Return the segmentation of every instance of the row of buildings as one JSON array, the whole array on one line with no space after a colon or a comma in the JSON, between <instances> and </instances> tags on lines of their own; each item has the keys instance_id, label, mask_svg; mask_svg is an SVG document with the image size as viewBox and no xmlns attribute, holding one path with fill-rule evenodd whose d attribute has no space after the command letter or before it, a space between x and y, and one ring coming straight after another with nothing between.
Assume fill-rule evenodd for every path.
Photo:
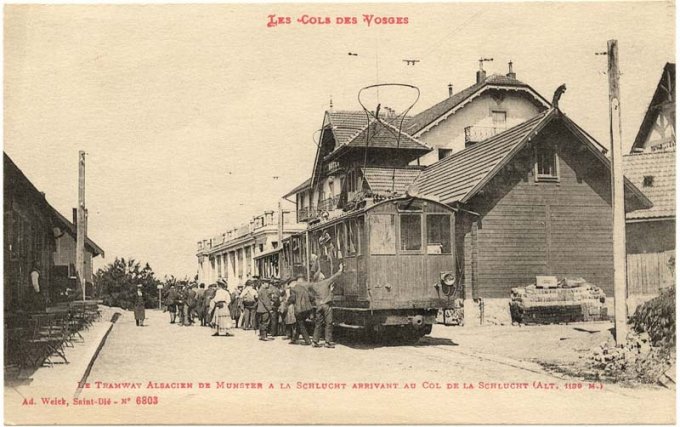
<instances>
[{"instance_id":1,"label":"row of buildings","mask_svg":"<svg viewBox=\"0 0 680 427\"><path fill-rule=\"evenodd\" d=\"M34 310L35 297L29 274L34 268L38 269L40 276L40 297L46 301L57 302L68 298L67 294L73 295L79 292L75 267L76 253L76 226L47 202L45 194L37 189L28 178L5 152L3 156L4 178L4 198L3 202L4 224L4 283L4 304L5 314L19 309ZM92 239L86 238L84 264L84 279L91 294L93 287L93 257L104 256L104 252Z\"/></svg>"},{"instance_id":2,"label":"row of buildings","mask_svg":"<svg viewBox=\"0 0 680 427\"><path fill-rule=\"evenodd\" d=\"M466 299L500 300L504 305L511 288L532 283L537 275L580 276L613 295L613 268L610 181L610 164L606 148L558 108L562 90L557 90L551 102L517 77L510 61L507 73L487 75L481 65L472 85L455 94L449 85L449 97L413 116L399 117L389 108L378 108L368 122L365 111L336 111L332 108L324 112L319 142L311 176L283 197L295 203L295 216L281 223L282 215L269 225L269 248L258 241L263 234L251 224L198 244L199 271L207 281L226 276L230 283L243 281L249 274L276 275L276 271L259 271L256 260L277 248L283 238L333 216L333 211L346 210L364 198L388 197L413 191L468 213L465 224L457 224L455 242L460 276L464 278ZM625 196L628 226L629 294L650 295L673 282L675 209L674 205L675 141L674 64L667 64L626 162Z\"/></svg>"}]
</instances>

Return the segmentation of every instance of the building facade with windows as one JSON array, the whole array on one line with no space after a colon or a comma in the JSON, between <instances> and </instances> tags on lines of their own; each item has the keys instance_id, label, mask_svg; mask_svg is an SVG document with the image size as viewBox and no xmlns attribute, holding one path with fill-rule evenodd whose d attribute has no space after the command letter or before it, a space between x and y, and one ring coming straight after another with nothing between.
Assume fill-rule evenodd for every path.
<instances>
[{"instance_id":1,"label":"building facade with windows","mask_svg":"<svg viewBox=\"0 0 680 427\"><path fill-rule=\"evenodd\" d=\"M608 297L614 297L610 163L603 148L560 110L552 108L517 126L429 166L420 174L415 183L421 195L429 196L460 210L456 218L456 256L465 288L466 300L484 299L488 314L503 315L501 322L510 322L508 304L511 288L534 284L537 276L580 277L604 290ZM627 179L625 185L626 211L631 212L651 207L652 203ZM466 307L466 320L472 315Z\"/></svg>"},{"instance_id":2,"label":"building facade with windows","mask_svg":"<svg viewBox=\"0 0 680 427\"><path fill-rule=\"evenodd\" d=\"M249 222L228 230L212 238L199 241L197 245L198 271L198 281L207 284L215 283L218 279L226 279L230 290L245 282L248 278L262 275L261 266L256 262L256 258L261 255L280 248L281 240L295 233L301 232L305 228L295 221L295 212L289 210L267 211L262 214L252 218Z\"/></svg>"}]
</instances>

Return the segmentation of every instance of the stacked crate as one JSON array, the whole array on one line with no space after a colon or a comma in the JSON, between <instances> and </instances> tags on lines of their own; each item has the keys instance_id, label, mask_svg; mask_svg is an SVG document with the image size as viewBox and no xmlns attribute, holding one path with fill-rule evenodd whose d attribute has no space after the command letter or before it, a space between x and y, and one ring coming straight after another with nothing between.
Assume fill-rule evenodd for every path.
<instances>
[{"instance_id":1,"label":"stacked crate","mask_svg":"<svg viewBox=\"0 0 680 427\"><path fill-rule=\"evenodd\" d=\"M607 310L605 306L605 294L600 288L591 284L580 278L575 279L565 278L558 282L555 286L543 287L534 284L524 287L513 288L511 292L510 312L513 322L528 324L546 324L601 320L607 320Z\"/></svg>"}]
</instances>

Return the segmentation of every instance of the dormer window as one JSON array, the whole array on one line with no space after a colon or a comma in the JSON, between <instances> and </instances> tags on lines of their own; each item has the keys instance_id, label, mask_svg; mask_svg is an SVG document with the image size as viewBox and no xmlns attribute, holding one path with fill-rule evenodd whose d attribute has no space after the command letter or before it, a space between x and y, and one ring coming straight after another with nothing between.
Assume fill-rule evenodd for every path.
<instances>
[{"instance_id":1,"label":"dormer window","mask_svg":"<svg viewBox=\"0 0 680 427\"><path fill-rule=\"evenodd\" d=\"M644 176L643 179L643 187L653 187L654 183L654 176Z\"/></svg>"},{"instance_id":2,"label":"dormer window","mask_svg":"<svg viewBox=\"0 0 680 427\"><path fill-rule=\"evenodd\" d=\"M559 181L559 164L557 160L557 154L555 148L549 144L539 144L535 149L534 153L535 161L534 169L535 181L543 181L554 182Z\"/></svg>"},{"instance_id":3,"label":"dormer window","mask_svg":"<svg viewBox=\"0 0 680 427\"><path fill-rule=\"evenodd\" d=\"M492 122L494 127L497 128L504 128L506 127L506 123L507 113L504 111L492 111Z\"/></svg>"}]
</instances>

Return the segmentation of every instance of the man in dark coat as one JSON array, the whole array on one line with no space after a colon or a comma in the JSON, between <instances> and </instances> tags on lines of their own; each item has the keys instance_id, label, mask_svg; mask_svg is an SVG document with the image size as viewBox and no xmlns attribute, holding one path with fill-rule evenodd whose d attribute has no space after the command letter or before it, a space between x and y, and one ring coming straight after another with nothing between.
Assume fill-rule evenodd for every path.
<instances>
[{"instance_id":1,"label":"man in dark coat","mask_svg":"<svg viewBox=\"0 0 680 427\"><path fill-rule=\"evenodd\" d=\"M272 305L272 310L270 314L270 326L269 331L271 336L279 336L279 325L280 319L279 308L281 304L281 296L280 283L278 279L274 279L274 281L270 285L270 297Z\"/></svg>"},{"instance_id":2,"label":"man in dark coat","mask_svg":"<svg viewBox=\"0 0 680 427\"><path fill-rule=\"evenodd\" d=\"M256 312L259 319L259 340L263 341L267 341L267 333L270 319L273 308L271 297L271 290L268 282L263 281L258 291L257 306Z\"/></svg>"},{"instance_id":3,"label":"man in dark coat","mask_svg":"<svg viewBox=\"0 0 680 427\"><path fill-rule=\"evenodd\" d=\"M184 307L186 302L187 292L185 285L180 285L177 291L177 300L176 298L177 309L179 316L179 321L177 322L179 326L184 326L185 320Z\"/></svg>"},{"instance_id":4,"label":"man in dark coat","mask_svg":"<svg viewBox=\"0 0 680 427\"><path fill-rule=\"evenodd\" d=\"M194 311L196 314L202 326L205 324L205 312L203 302L203 296L205 292L205 284L202 282L196 290L196 302L194 307Z\"/></svg>"},{"instance_id":5,"label":"man in dark coat","mask_svg":"<svg viewBox=\"0 0 680 427\"><path fill-rule=\"evenodd\" d=\"M305 321L309 316L313 308L309 291L306 284L304 275L298 273L297 280L291 288L288 303L294 306L297 327L293 334L293 335L289 344L296 344L301 332L302 334L306 345L310 345L311 341L305 325Z\"/></svg>"},{"instance_id":6,"label":"man in dark coat","mask_svg":"<svg viewBox=\"0 0 680 427\"><path fill-rule=\"evenodd\" d=\"M184 306L184 326L192 326L194 322L192 318L193 310L195 308L196 300L196 292L194 289L195 285L189 285L186 294L186 298Z\"/></svg>"},{"instance_id":7,"label":"man in dark coat","mask_svg":"<svg viewBox=\"0 0 680 427\"><path fill-rule=\"evenodd\" d=\"M254 323L255 312L257 304L257 291L253 288L254 280L250 279L246 281L245 286L240 296L243 304L244 310L243 330L253 329L255 322Z\"/></svg>"},{"instance_id":8,"label":"man in dark coat","mask_svg":"<svg viewBox=\"0 0 680 427\"><path fill-rule=\"evenodd\" d=\"M174 285L170 285L170 287L167 293L165 300L165 304L170 314L170 324L174 324L176 319L177 303L178 295Z\"/></svg>"},{"instance_id":9,"label":"man in dark coat","mask_svg":"<svg viewBox=\"0 0 680 427\"><path fill-rule=\"evenodd\" d=\"M339 266L338 271L327 279L317 282L311 284L311 291L316 304L315 317L315 326L313 340L313 347L320 347L319 343L321 331L325 326L325 346L328 348L334 348L334 344L332 340L333 328L332 310L333 294L333 285L342 273L344 269L342 262Z\"/></svg>"}]
</instances>

